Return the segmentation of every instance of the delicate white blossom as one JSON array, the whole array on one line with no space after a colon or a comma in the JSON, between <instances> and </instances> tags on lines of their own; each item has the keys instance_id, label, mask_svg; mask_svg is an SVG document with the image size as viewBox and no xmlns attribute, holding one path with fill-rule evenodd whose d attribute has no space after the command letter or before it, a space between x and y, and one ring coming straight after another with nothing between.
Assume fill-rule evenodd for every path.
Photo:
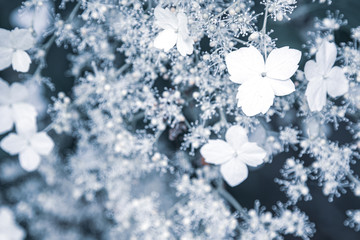
<instances>
[{"instance_id":1,"label":"delicate white blossom","mask_svg":"<svg viewBox=\"0 0 360 240\"><path fill-rule=\"evenodd\" d=\"M166 53L176 44L178 52L183 56L192 54L193 50L193 46L194 42L189 35L188 27L187 26L188 22L187 17L183 12L179 12L176 14L172 12L168 9L164 9L159 6L157 6L154 11L156 22L155 22L158 26L164 30L160 32L157 36L154 41L154 46L159 49L163 49Z\"/></svg>"},{"instance_id":2,"label":"delicate white blossom","mask_svg":"<svg viewBox=\"0 0 360 240\"><path fill-rule=\"evenodd\" d=\"M0 71L12 65L13 69L20 72L27 72L30 66L31 60L30 56L24 51L31 49L34 45L34 39L30 31L26 29L20 29L16 28L11 31L4 29L0 29Z\"/></svg>"},{"instance_id":3,"label":"delicate white blossom","mask_svg":"<svg viewBox=\"0 0 360 240\"><path fill-rule=\"evenodd\" d=\"M19 83L13 83L11 86L5 81L0 78L0 135L12 129L14 123L24 119L35 120L37 113L35 107L25 102L28 95L28 91L25 86Z\"/></svg>"},{"instance_id":4,"label":"delicate white blossom","mask_svg":"<svg viewBox=\"0 0 360 240\"><path fill-rule=\"evenodd\" d=\"M23 169L27 171L33 171L37 169L39 165L41 160L40 155L44 156L50 154L54 146L52 139L48 136L46 132L36 132L36 123L33 121L29 121L25 120L18 123L16 127L17 133L11 133L6 136L0 143L0 147L11 155L19 154L19 158L20 164Z\"/></svg>"},{"instance_id":5,"label":"delicate white blossom","mask_svg":"<svg viewBox=\"0 0 360 240\"><path fill-rule=\"evenodd\" d=\"M245 180L248 175L248 170L247 165L255 167L263 163L263 159L265 158L266 154L265 150L258 146L256 143L248 141L246 130L239 126L232 126L227 131L225 137L226 141L220 140L209 140L209 142L202 147L200 151L206 162L212 164L221 165L220 170L222 175L227 183L231 186L236 186Z\"/></svg>"},{"instance_id":6,"label":"delicate white blossom","mask_svg":"<svg viewBox=\"0 0 360 240\"><path fill-rule=\"evenodd\" d=\"M304 72L306 77L309 82L305 94L311 111L321 111L326 103L326 94L328 94L334 98L342 95L348 92L349 84L347 79L342 69L337 66L333 67L336 60L337 52L335 43L331 43L325 40L321 45L316 55L316 61L310 60L305 65Z\"/></svg>"},{"instance_id":7,"label":"delicate white blossom","mask_svg":"<svg viewBox=\"0 0 360 240\"><path fill-rule=\"evenodd\" d=\"M295 87L290 78L296 71L301 57L301 52L297 50L286 47L279 48L271 51L265 62L261 53L254 47L251 46L242 48L230 53L226 57L226 63L230 76L230 80L241 85L238 90L237 96L238 102L238 106L241 107L244 113L249 116L253 116L259 113L266 113L272 105L275 96L285 96L295 91Z\"/></svg>"},{"instance_id":8,"label":"delicate white blossom","mask_svg":"<svg viewBox=\"0 0 360 240\"><path fill-rule=\"evenodd\" d=\"M17 224L14 217L13 213L9 208L5 207L1 207L0 210L0 239L5 240L21 240L25 238L25 233L23 229L19 226Z\"/></svg>"}]
</instances>

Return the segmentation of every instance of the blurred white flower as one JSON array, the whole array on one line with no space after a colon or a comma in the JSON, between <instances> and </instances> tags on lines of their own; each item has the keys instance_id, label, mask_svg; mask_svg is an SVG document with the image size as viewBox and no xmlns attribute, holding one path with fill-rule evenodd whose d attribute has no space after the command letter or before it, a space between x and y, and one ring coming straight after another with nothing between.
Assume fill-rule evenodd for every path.
<instances>
[{"instance_id":1,"label":"blurred white flower","mask_svg":"<svg viewBox=\"0 0 360 240\"><path fill-rule=\"evenodd\" d=\"M326 104L326 94L328 94L334 98L342 95L348 92L349 86L348 80L345 75L342 69L338 66L332 67L336 61L337 51L335 43L331 43L326 40L324 40L316 54L316 62L312 60L308 61L305 65L304 71L306 79L309 81L305 94L311 111L321 111Z\"/></svg>"},{"instance_id":2,"label":"blurred white flower","mask_svg":"<svg viewBox=\"0 0 360 240\"><path fill-rule=\"evenodd\" d=\"M212 164L221 165L220 170L223 177L230 186L236 186L245 180L248 175L248 169L246 165L254 167L262 164L266 154L265 150L264 150L255 143L248 141L246 130L239 126L232 126L227 131L225 137L226 141L220 140L211 140L200 149L200 152L205 159L206 162Z\"/></svg>"},{"instance_id":3,"label":"blurred white flower","mask_svg":"<svg viewBox=\"0 0 360 240\"><path fill-rule=\"evenodd\" d=\"M10 31L0 28L0 71L12 65L13 69L20 72L27 72L30 66L31 60L30 56L24 51L31 49L34 45L35 41L30 31L26 29L21 29L15 28L14 30Z\"/></svg>"},{"instance_id":4,"label":"blurred white flower","mask_svg":"<svg viewBox=\"0 0 360 240\"><path fill-rule=\"evenodd\" d=\"M0 135L12 129L14 122L15 124L19 121L23 119L35 120L37 115L35 107L25 102L29 94L27 88L23 85L19 83L13 83L11 86L5 81L0 78Z\"/></svg>"},{"instance_id":5,"label":"blurred white flower","mask_svg":"<svg viewBox=\"0 0 360 240\"><path fill-rule=\"evenodd\" d=\"M239 87L237 96L238 102L238 106L242 108L243 112L248 116L253 116L259 113L266 113L272 105L275 96L285 96L295 91L295 87L290 78L296 71L301 57L301 52L297 50L286 47L275 49L270 53L265 62L261 53L255 48L255 47L251 46L242 48L228 54L225 59L229 74L230 74L230 80L236 83L243 84Z\"/></svg>"},{"instance_id":6,"label":"blurred white flower","mask_svg":"<svg viewBox=\"0 0 360 240\"><path fill-rule=\"evenodd\" d=\"M154 41L154 46L159 49L164 49L165 52L167 52L176 44L177 48L179 52L182 56L186 56L188 54L192 54L194 41L190 38L189 33L187 26L187 16L182 12L177 13L177 15L168 9L164 9L159 6L157 6L154 11L156 22L155 22L158 26L164 30L160 32L157 36Z\"/></svg>"},{"instance_id":7,"label":"blurred white flower","mask_svg":"<svg viewBox=\"0 0 360 240\"><path fill-rule=\"evenodd\" d=\"M44 33L45 33L53 23L54 19L51 13L53 5L50 1L47 1L42 4L35 7L30 8L26 8L20 7L16 9L11 13L10 17L10 21L12 25L17 27L24 28L33 28L38 38L42 38Z\"/></svg>"},{"instance_id":8,"label":"blurred white flower","mask_svg":"<svg viewBox=\"0 0 360 240\"><path fill-rule=\"evenodd\" d=\"M25 238L25 233L23 229L19 226L17 224L14 218L13 212L8 208L6 207L1 207L0 210L0 239L3 240L21 240Z\"/></svg>"},{"instance_id":9,"label":"blurred white flower","mask_svg":"<svg viewBox=\"0 0 360 240\"><path fill-rule=\"evenodd\" d=\"M53 140L48 136L46 132L36 132L36 125L35 121L24 120L19 122L16 127L17 133L11 133L6 136L0 143L0 147L5 151L11 155L19 154L19 158L20 164L23 169L27 171L33 171L37 169L39 165L41 160L40 155L44 156L50 154L54 146Z\"/></svg>"}]
</instances>

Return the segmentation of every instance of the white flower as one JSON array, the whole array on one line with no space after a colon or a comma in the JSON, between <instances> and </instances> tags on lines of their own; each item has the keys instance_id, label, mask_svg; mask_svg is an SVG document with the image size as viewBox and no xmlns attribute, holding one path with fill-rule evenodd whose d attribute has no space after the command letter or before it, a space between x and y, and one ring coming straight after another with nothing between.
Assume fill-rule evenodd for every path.
<instances>
[{"instance_id":1,"label":"white flower","mask_svg":"<svg viewBox=\"0 0 360 240\"><path fill-rule=\"evenodd\" d=\"M164 30L160 32L157 36L154 41L154 46L159 49L164 49L165 52L167 52L176 44L177 48L179 52L182 56L186 56L188 54L192 54L194 41L190 38L187 26L187 17L184 13L180 12L176 14L172 12L168 9L164 9L159 6L157 6L154 11L155 16L157 25Z\"/></svg>"},{"instance_id":2,"label":"white flower","mask_svg":"<svg viewBox=\"0 0 360 240\"><path fill-rule=\"evenodd\" d=\"M266 113L273 103L274 97L287 95L295 91L295 87L290 78L296 71L301 57L301 52L297 50L286 47L275 49L271 52L265 62L261 53L254 47L251 46L242 48L228 54L225 59L229 74L230 74L230 80L236 83L242 84L239 88L237 93L238 105L247 116L253 116L259 113Z\"/></svg>"},{"instance_id":3,"label":"white flower","mask_svg":"<svg viewBox=\"0 0 360 240\"><path fill-rule=\"evenodd\" d=\"M37 113L35 109L31 104L25 103L25 100L28 96L28 91L24 85L17 83L13 83L11 86L5 81L0 78L0 134L4 133L11 130L14 124L23 119L27 119L34 120L36 119Z\"/></svg>"},{"instance_id":4,"label":"white flower","mask_svg":"<svg viewBox=\"0 0 360 240\"><path fill-rule=\"evenodd\" d=\"M309 82L305 94L311 111L321 111L326 104L326 94L328 94L334 98L342 95L348 92L349 84L347 79L342 69L338 66L332 67L336 60L337 51L335 43L331 43L325 40L324 41L316 54L316 62L312 60L308 61L305 65L304 70L305 76Z\"/></svg>"},{"instance_id":5,"label":"white flower","mask_svg":"<svg viewBox=\"0 0 360 240\"><path fill-rule=\"evenodd\" d=\"M20 164L23 169L27 171L33 171L37 169L39 165L41 160L39 155L47 155L53 150L54 144L51 138L44 132L36 132L36 123L33 121L29 121L25 120L16 125L17 134L13 133L8 134L0 143L0 147L11 155L19 154L19 158Z\"/></svg>"},{"instance_id":6,"label":"white flower","mask_svg":"<svg viewBox=\"0 0 360 240\"><path fill-rule=\"evenodd\" d=\"M17 224L14 218L13 212L8 208L6 207L1 207L0 210L0 239L3 240L21 240L25 238L25 233L23 229L19 226Z\"/></svg>"},{"instance_id":7,"label":"white flower","mask_svg":"<svg viewBox=\"0 0 360 240\"><path fill-rule=\"evenodd\" d=\"M0 28L0 71L12 65L13 69L20 72L28 72L31 61L30 56L24 51L28 50L34 46L34 39L30 31L26 29L19 29L17 28L11 31L6 30Z\"/></svg>"},{"instance_id":8,"label":"white flower","mask_svg":"<svg viewBox=\"0 0 360 240\"><path fill-rule=\"evenodd\" d=\"M225 137L226 141L220 140L211 140L200 149L200 152L205 159L206 162L212 164L221 165L220 170L222 175L227 183L231 186L236 186L245 180L248 175L247 165L254 167L262 164L267 153L255 143L248 141L246 130L239 126L232 126L227 131Z\"/></svg>"}]
</instances>

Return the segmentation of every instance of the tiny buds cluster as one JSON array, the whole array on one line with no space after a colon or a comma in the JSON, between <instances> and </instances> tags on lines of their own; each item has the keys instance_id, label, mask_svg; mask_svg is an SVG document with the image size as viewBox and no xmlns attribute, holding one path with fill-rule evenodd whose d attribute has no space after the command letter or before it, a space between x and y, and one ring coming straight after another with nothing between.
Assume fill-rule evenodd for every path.
<instances>
[{"instance_id":1,"label":"tiny buds cluster","mask_svg":"<svg viewBox=\"0 0 360 240\"><path fill-rule=\"evenodd\" d=\"M308 175L310 172L310 170L304 167L302 162L300 160L296 160L292 158L288 158L283 167L280 171L284 179L275 179L275 183L276 182L283 187L279 188L287 193L286 194L293 204L297 203L301 199L307 201L311 200L311 196L309 193L309 189L306 183L308 179Z\"/></svg>"},{"instance_id":2,"label":"tiny buds cluster","mask_svg":"<svg viewBox=\"0 0 360 240\"><path fill-rule=\"evenodd\" d=\"M282 21L285 17L285 19L290 20L290 17L287 15L292 13L296 7L297 0L268 0L264 2L267 6L269 14L273 19L275 21Z\"/></svg>"},{"instance_id":3,"label":"tiny buds cluster","mask_svg":"<svg viewBox=\"0 0 360 240\"><path fill-rule=\"evenodd\" d=\"M332 14L329 10L327 13L327 17L321 20L317 20L315 23L315 28L316 28L322 31L328 31L332 32L337 30L342 26L343 26L347 25L348 21L345 19L343 14L341 14L338 10L333 13Z\"/></svg>"},{"instance_id":4,"label":"tiny buds cluster","mask_svg":"<svg viewBox=\"0 0 360 240\"><path fill-rule=\"evenodd\" d=\"M197 149L203 144L207 142L211 134L211 132L208 128L203 126L196 123L197 124L192 125L189 130L189 133L185 134L183 143L182 144L182 149L186 149L190 148L191 149L190 153L193 154L195 153L195 149Z\"/></svg>"},{"instance_id":5,"label":"tiny buds cluster","mask_svg":"<svg viewBox=\"0 0 360 240\"><path fill-rule=\"evenodd\" d=\"M354 229L356 231L360 231L360 210L349 210L345 212L348 217L344 222L344 225Z\"/></svg>"},{"instance_id":6,"label":"tiny buds cluster","mask_svg":"<svg viewBox=\"0 0 360 240\"><path fill-rule=\"evenodd\" d=\"M52 106L51 106L49 110L49 114L51 115L53 120L52 124L52 128L56 131L57 134L66 133L71 133L74 123L76 123L77 122L79 117L77 112L74 109L71 104L71 99L64 94L66 93L60 92L59 91L57 99L56 97L52 99L54 102Z\"/></svg>"},{"instance_id":7,"label":"tiny buds cluster","mask_svg":"<svg viewBox=\"0 0 360 240\"><path fill-rule=\"evenodd\" d=\"M85 8L84 6L84 11L81 16L84 21L92 20L99 21L104 21L106 20L105 16L107 12L111 7L112 9L112 5L109 5L101 3L101 1L91 1L93 2L87 1L86 4Z\"/></svg>"}]
</instances>

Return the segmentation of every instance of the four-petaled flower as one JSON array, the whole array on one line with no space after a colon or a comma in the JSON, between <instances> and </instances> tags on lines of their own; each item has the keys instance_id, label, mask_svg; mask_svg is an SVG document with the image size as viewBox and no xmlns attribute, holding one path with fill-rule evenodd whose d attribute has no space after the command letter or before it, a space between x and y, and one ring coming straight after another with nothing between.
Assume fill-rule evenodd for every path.
<instances>
[{"instance_id":1,"label":"four-petaled flower","mask_svg":"<svg viewBox=\"0 0 360 240\"><path fill-rule=\"evenodd\" d=\"M253 116L259 113L266 113L272 105L275 96L285 96L295 91L295 87L290 78L296 71L301 57L301 52L297 50L286 47L279 48L271 51L265 62L263 56L254 46L241 48L228 54L225 59L229 74L230 74L230 80L241 85L238 89L237 97L238 101L238 106L242 108L243 112L248 116Z\"/></svg>"},{"instance_id":2,"label":"four-petaled flower","mask_svg":"<svg viewBox=\"0 0 360 240\"><path fill-rule=\"evenodd\" d=\"M226 141L220 140L211 140L200 149L200 152L205 159L206 162L212 164L221 165L220 170L221 173L226 182L231 186L236 186L245 180L248 175L248 169L246 165L254 167L262 164L266 154L265 150L258 146L256 143L248 141L246 130L239 126L232 126L227 131L225 137Z\"/></svg>"},{"instance_id":3,"label":"four-petaled flower","mask_svg":"<svg viewBox=\"0 0 360 240\"><path fill-rule=\"evenodd\" d=\"M309 107L311 111L321 111L326 104L326 95L328 94L334 98L342 95L348 92L349 86L348 80L345 75L342 69L337 66L333 67L336 60L337 51L335 43L331 43L325 40L321 45L316 55L316 61L310 60L305 64L304 71L306 79L309 81L305 94L308 102Z\"/></svg>"},{"instance_id":4,"label":"four-petaled flower","mask_svg":"<svg viewBox=\"0 0 360 240\"><path fill-rule=\"evenodd\" d=\"M14 124L24 119L28 119L30 121L35 121L37 114L36 109L31 105L25 102L25 100L28 96L28 91L25 86L19 83L13 83L11 86L5 81L0 78L0 134L4 133L11 130Z\"/></svg>"},{"instance_id":5,"label":"four-petaled flower","mask_svg":"<svg viewBox=\"0 0 360 240\"><path fill-rule=\"evenodd\" d=\"M158 26L164 30L160 32L157 36L154 41L154 46L159 49L164 49L165 52L168 52L176 43L177 49L182 56L186 56L188 54L192 54L193 50L193 46L194 42L190 37L187 25L187 16L183 12L179 12L176 14L172 12L168 9L164 9L159 6L157 6L154 11L156 22L155 22Z\"/></svg>"},{"instance_id":6,"label":"four-petaled flower","mask_svg":"<svg viewBox=\"0 0 360 240\"><path fill-rule=\"evenodd\" d=\"M12 65L13 69L20 72L27 72L30 66L31 60L30 56L24 51L28 50L34 46L34 39L30 31L26 29L20 29L16 28L15 30L9 31L5 29L0 29L0 71Z\"/></svg>"},{"instance_id":7,"label":"four-petaled flower","mask_svg":"<svg viewBox=\"0 0 360 240\"><path fill-rule=\"evenodd\" d=\"M54 146L52 139L48 136L46 132L36 132L36 125L35 121L24 120L17 124L16 127L17 133L11 133L4 137L0 143L0 147L5 151L11 155L19 154L19 158L20 164L23 169L27 171L33 171L37 169L39 165L41 160L40 155L48 155L52 150Z\"/></svg>"}]
</instances>

